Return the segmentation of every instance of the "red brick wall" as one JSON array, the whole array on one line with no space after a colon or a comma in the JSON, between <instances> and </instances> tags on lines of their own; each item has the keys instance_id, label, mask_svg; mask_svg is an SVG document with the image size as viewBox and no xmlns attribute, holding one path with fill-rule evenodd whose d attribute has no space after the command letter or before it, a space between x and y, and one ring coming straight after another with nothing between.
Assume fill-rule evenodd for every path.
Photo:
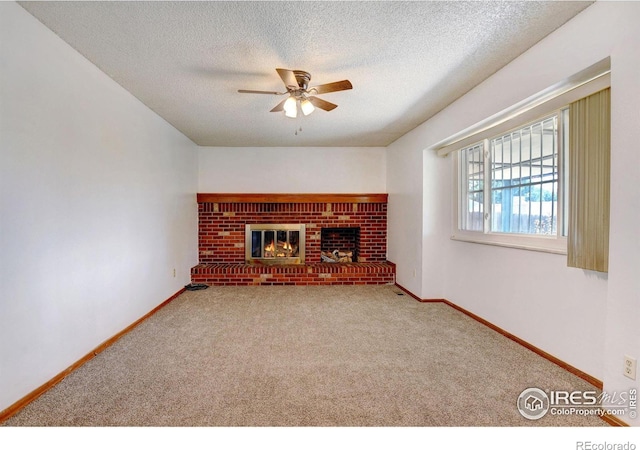
<instances>
[{"instance_id":1,"label":"red brick wall","mask_svg":"<svg viewBox=\"0 0 640 450\"><path fill-rule=\"evenodd\" d=\"M304 223L306 227L306 264L321 262L320 254L321 228L337 228L360 227L360 247L358 255L358 262L385 262L386 258L387 203L199 203L199 260L201 264L214 263L245 263L245 223Z\"/></svg>"}]
</instances>

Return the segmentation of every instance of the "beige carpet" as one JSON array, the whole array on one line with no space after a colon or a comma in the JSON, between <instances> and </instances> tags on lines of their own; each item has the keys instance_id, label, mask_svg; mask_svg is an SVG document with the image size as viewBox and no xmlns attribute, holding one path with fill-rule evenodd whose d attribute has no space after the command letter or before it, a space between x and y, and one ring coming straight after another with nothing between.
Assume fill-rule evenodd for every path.
<instances>
[{"instance_id":1,"label":"beige carpet","mask_svg":"<svg viewBox=\"0 0 640 450\"><path fill-rule=\"evenodd\" d=\"M182 295L2 425L6 426L605 426L598 417L556 416L548 415L534 422L523 418L516 408L517 397L525 388L594 390L593 386L446 305L417 302L393 286L275 287L217 287Z\"/></svg>"}]
</instances>

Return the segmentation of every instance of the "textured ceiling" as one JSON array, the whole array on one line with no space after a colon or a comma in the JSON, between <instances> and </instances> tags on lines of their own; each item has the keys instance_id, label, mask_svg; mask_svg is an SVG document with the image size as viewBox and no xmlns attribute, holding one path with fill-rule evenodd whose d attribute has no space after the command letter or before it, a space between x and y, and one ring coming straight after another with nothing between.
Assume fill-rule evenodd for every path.
<instances>
[{"instance_id":1,"label":"textured ceiling","mask_svg":"<svg viewBox=\"0 0 640 450\"><path fill-rule=\"evenodd\" d=\"M592 2L485 1L283 2L203 2L48 2L23 2L19 3L99 68L197 144L204 146L385 146L428 119L591 4ZM347 79L353 83L353 90L323 94L321 98L340 105L330 113L319 109L307 117L286 118L283 113L268 112L285 97L237 93L238 88L283 92L283 83L275 71L275 67L306 70L312 74L311 86Z\"/></svg>"}]
</instances>

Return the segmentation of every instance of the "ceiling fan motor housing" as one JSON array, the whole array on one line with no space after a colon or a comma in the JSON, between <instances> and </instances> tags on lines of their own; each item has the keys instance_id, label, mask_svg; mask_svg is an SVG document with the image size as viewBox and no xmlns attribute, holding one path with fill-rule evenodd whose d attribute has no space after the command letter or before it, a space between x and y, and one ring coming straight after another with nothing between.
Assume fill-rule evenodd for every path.
<instances>
[{"instance_id":1,"label":"ceiling fan motor housing","mask_svg":"<svg viewBox=\"0 0 640 450\"><path fill-rule=\"evenodd\" d=\"M300 70L293 70L294 75L298 83L298 85L302 90L306 91L308 88L309 83L311 78L311 76L308 72Z\"/></svg>"}]
</instances>

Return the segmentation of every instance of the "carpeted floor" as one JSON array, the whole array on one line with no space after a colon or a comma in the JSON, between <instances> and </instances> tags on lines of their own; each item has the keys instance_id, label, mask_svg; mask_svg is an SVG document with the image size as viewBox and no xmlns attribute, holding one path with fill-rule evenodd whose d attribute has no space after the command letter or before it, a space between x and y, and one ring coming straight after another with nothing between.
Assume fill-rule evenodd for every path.
<instances>
[{"instance_id":1,"label":"carpeted floor","mask_svg":"<svg viewBox=\"0 0 640 450\"><path fill-rule=\"evenodd\" d=\"M7 426L539 426L606 426L599 417L547 415L536 422L522 418L515 405L524 388L594 390L593 386L450 307L440 303L419 303L392 286L272 287L217 287L183 294L2 425Z\"/></svg>"}]
</instances>

